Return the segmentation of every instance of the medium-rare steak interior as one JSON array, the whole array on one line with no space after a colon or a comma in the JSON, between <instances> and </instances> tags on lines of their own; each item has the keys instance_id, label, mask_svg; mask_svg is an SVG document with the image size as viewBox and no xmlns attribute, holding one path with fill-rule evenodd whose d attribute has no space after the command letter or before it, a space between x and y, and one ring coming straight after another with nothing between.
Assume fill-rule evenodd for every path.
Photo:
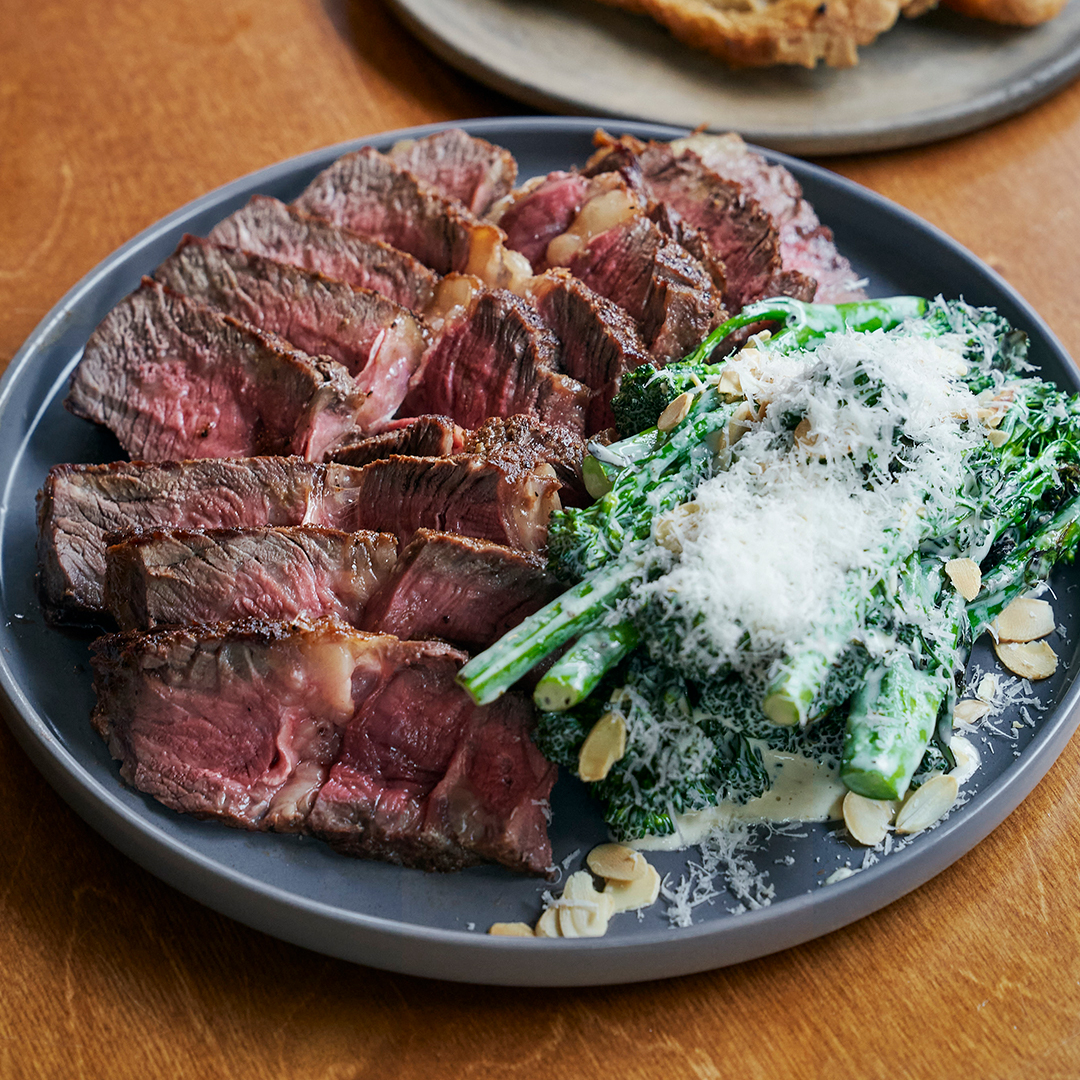
<instances>
[{"instance_id":1,"label":"medium-rare steak interior","mask_svg":"<svg viewBox=\"0 0 1080 1080\"><path fill-rule=\"evenodd\" d=\"M490 859L530 873L545 873L553 863L543 814L556 774L527 737L532 713L527 701L512 694L495 706L477 707L453 680L466 655L440 642L405 642L386 634L364 634L329 618L307 628L248 623L105 636L94 645L96 705L92 720L129 783L174 809L248 829L311 833L350 853L444 871Z\"/></svg>"},{"instance_id":2,"label":"medium-rare steak interior","mask_svg":"<svg viewBox=\"0 0 1080 1080\"><path fill-rule=\"evenodd\" d=\"M454 683L459 666L562 591L544 563L548 518L559 505L588 506L582 470L585 448L611 441L611 400L626 372L647 364L657 368L694 350L721 319L767 294L857 300L862 289L792 177L733 138L697 135L666 145L598 134L591 161L514 186L518 165L506 150L452 128L381 152L367 147L342 157L314 177L292 206L259 194L201 238L190 237L90 335L66 403L74 414L111 428L133 461L55 466L38 496L39 587L46 620L121 626L93 646L97 706L92 720L130 783L175 810L248 828L321 836L341 852L441 871L488 860L534 874L552 870L545 816L555 772L532 743L533 705L514 692L481 709Z\"/></svg>"}]
</instances>

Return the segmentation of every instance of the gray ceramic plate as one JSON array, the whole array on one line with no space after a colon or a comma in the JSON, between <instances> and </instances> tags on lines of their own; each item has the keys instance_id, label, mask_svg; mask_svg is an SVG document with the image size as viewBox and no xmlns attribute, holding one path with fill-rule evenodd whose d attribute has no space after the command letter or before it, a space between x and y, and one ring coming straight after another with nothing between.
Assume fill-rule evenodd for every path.
<instances>
[{"instance_id":1,"label":"gray ceramic plate","mask_svg":"<svg viewBox=\"0 0 1080 1080\"><path fill-rule=\"evenodd\" d=\"M956 135L1016 113L1060 87L1080 72L1080 2L1073 0L1056 20L1032 29L1006 28L940 10L899 24L860 52L860 65L850 70L781 68L734 71L712 57L683 46L652 20L605 6L595 0L389 0L403 22L435 52L471 76L523 102L547 111L611 115L693 127L740 131L749 141L796 154L832 154L888 149Z\"/></svg>"},{"instance_id":2,"label":"gray ceramic plate","mask_svg":"<svg viewBox=\"0 0 1080 1080\"><path fill-rule=\"evenodd\" d=\"M340 857L316 841L235 831L175 814L120 783L117 767L87 723L92 704L86 637L45 628L34 593L34 495L52 464L111 460L120 456L110 437L61 408L67 379L90 332L106 312L173 249L182 232L202 233L257 192L293 199L315 173L353 145L347 143L276 165L201 198L142 233L95 269L50 313L12 362L0 387L0 474L5 478L0 509L0 681L11 703L7 718L18 739L50 782L91 825L141 865L187 894L253 927L325 953L378 967L446 979L509 984L568 985L643 980L717 967L773 952L833 930L878 909L938 873L991 831L1039 781L1078 723L1075 647L1055 641L1064 663L1039 692L1049 706L1037 725L986 758L972 800L936 829L848 880L826 886L823 877L846 862L858 865L863 857L826 826L807 826L801 838L773 836L757 856L777 891L771 906L733 917L734 896L697 909L694 926L673 931L658 904L640 921L627 914L614 920L607 938L588 941L499 939L483 934L492 921L536 920L545 884L490 866L452 875L435 875ZM1032 336L1034 360L1063 385L1075 385L1069 359L1033 310L993 272L938 231L877 196L817 168L786 160L874 293L963 294L970 302L995 305ZM527 176L585 160L596 121L530 118L473 122L470 129L511 149ZM605 839L604 825L576 780L564 776L555 789L552 840L558 861ZM1080 601L1080 591L1061 588L1055 605L1059 621L1070 627ZM685 854L655 855L657 868L678 878L686 869ZM613 125L643 137L674 137L676 131L638 124ZM370 139L377 147L433 128ZM992 667L981 646L975 659ZM1060 585L1077 579L1071 568Z\"/></svg>"}]
</instances>

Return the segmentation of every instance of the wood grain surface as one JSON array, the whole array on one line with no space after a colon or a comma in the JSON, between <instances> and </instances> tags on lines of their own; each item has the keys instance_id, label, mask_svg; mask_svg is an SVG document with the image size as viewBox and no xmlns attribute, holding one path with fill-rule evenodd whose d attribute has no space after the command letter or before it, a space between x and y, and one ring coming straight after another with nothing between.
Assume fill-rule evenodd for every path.
<instances>
[{"instance_id":1,"label":"wood grain surface","mask_svg":"<svg viewBox=\"0 0 1080 1080\"><path fill-rule=\"evenodd\" d=\"M68 809L0 724L0 1078L324 1078L334 1080L501 1077L674 1078L1069 1078L1080 1076L1080 758L1075 739L1034 794L981 845L927 885L870 918L807 945L735 968L660 983L590 990L512 990L452 985L393 975L321 957L246 929L181 896L118 854ZM408 37L375 0L40 0L35 4L1 0L0 52L0 363L7 364L29 332L69 287L120 244L170 210L226 181L289 156L344 139L414 123L524 111L449 70ZM1077 285L1080 280L1080 85L1023 116L951 143L827 164L920 213L992 263L1041 311L1070 350L1080 354Z\"/></svg>"}]
</instances>

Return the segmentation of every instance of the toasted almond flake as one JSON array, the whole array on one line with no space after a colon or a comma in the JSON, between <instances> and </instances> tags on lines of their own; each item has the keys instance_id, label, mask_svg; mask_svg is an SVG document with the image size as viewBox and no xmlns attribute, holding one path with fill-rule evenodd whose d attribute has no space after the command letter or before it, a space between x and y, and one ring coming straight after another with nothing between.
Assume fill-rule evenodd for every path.
<instances>
[{"instance_id":1,"label":"toasted almond flake","mask_svg":"<svg viewBox=\"0 0 1080 1080\"><path fill-rule=\"evenodd\" d=\"M794 442L804 447L811 447L815 445L817 441L816 436L810 436L811 424L809 418L805 417L798 423L795 429L793 435Z\"/></svg>"},{"instance_id":2,"label":"toasted almond flake","mask_svg":"<svg viewBox=\"0 0 1080 1080\"><path fill-rule=\"evenodd\" d=\"M690 392L684 392L667 405L661 414L657 422L657 429L662 432L670 431L688 415L692 399Z\"/></svg>"},{"instance_id":3,"label":"toasted almond flake","mask_svg":"<svg viewBox=\"0 0 1080 1080\"><path fill-rule=\"evenodd\" d=\"M586 862L588 866L595 874L608 880L627 882L637 880L645 876L649 865L644 857L638 852L621 844L609 843L600 845L589 852Z\"/></svg>"},{"instance_id":4,"label":"toasted almond flake","mask_svg":"<svg viewBox=\"0 0 1080 1080\"><path fill-rule=\"evenodd\" d=\"M988 715L991 707L988 702L972 698L958 701L954 709L954 722L960 722L966 724L972 724Z\"/></svg>"},{"instance_id":5,"label":"toasted almond flake","mask_svg":"<svg viewBox=\"0 0 1080 1080\"><path fill-rule=\"evenodd\" d=\"M595 724L583 744L579 754L579 777L586 782L596 782L605 778L614 764L625 754L627 733L624 719L619 714L610 712L604 714Z\"/></svg>"},{"instance_id":6,"label":"toasted almond flake","mask_svg":"<svg viewBox=\"0 0 1080 1080\"><path fill-rule=\"evenodd\" d=\"M896 818L895 829L897 833L911 834L919 832L931 826L950 810L955 802L958 793L959 785L955 776L946 774L933 777L911 793L901 807Z\"/></svg>"},{"instance_id":7,"label":"toasted almond flake","mask_svg":"<svg viewBox=\"0 0 1080 1080\"><path fill-rule=\"evenodd\" d=\"M534 929L524 922L512 922L510 923L495 923L488 929L488 934L492 936L521 937L535 937Z\"/></svg>"},{"instance_id":8,"label":"toasted almond flake","mask_svg":"<svg viewBox=\"0 0 1080 1080\"><path fill-rule=\"evenodd\" d=\"M976 697L988 703L992 703L998 691L998 678L995 674L991 673L984 676L980 681L976 691Z\"/></svg>"},{"instance_id":9,"label":"toasted almond flake","mask_svg":"<svg viewBox=\"0 0 1080 1080\"><path fill-rule=\"evenodd\" d=\"M998 616L994 623L993 630L996 640L1003 642L1030 642L1046 636L1055 630L1056 625L1051 605L1046 601L1030 598L1018 598L1006 607Z\"/></svg>"},{"instance_id":10,"label":"toasted almond flake","mask_svg":"<svg viewBox=\"0 0 1080 1080\"><path fill-rule=\"evenodd\" d=\"M896 804L887 800L875 800L850 791L844 797L842 809L845 824L849 832L858 843L873 847L883 840L896 812Z\"/></svg>"},{"instance_id":11,"label":"toasted almond flake","mask_svg":"<svg viewBox=\"0 0 1080 1080\"><path fill-rule=\"evenodd\" d=\"M660 875L654 867L646 862L644 875L632 881L609 881L603 893L612 898L614 913L636 910L653 905L658 897L661 881Z\"/></svg>"},{"instance_id":12,"label":"toasted almond flake","mask_svg":"<svg viewBox=\"0 0 1080 1080\"><path fill-rule=\"evenodd\" d=\"M728 369L722 373L717 386L717 391L726 403L744 398L739 372Z\"/></svg>"},{"instance_id":13,"label":"toasted almond flake","mask_svg":"<svg viewBox=\"0 0 1080 1080\"><path fill-rule=\"evenodd\" d=\"M1017 676L1033 681L1045 679L1055 672L1058 659L1052 648L1044 641L1033 641L1024 643L1006 642L995 642L994 648L999 661L1010 671Z\"/></svg>"},{"instance_id":14,"label":"toasted almond flake","mask_svg":"<svg viewBox=\"0 0 1080 1080\"><path fill-rule=\"evenodd\" d=\"M609 921L614 911L614 902L612 897L596 890L591 875L588 871L579 871L569 876L558 906L558 924L561 935L565 937L599 937L606 933Z\"/></svg>"},{"instance_id":15,"label":"toasted almond flake","mask_svg":"<svg viewBox=\"0 0 1080 1080\"><path fill-rule=\"evenodd\" d=\"M971 558L958 558L950 560L945 563L945 571L956 589L964 599L970 602L976 598L981 588L981 572L979 566Z\"/></svg>"},{"instance_id":16,"label":"toasted almond flake","mask_svg":"<svg viewBox=\"0 0 1080 1080\"><path fill-rule=\"evenodd\" d=\"M559 929L558 910L555 906L546 909L542 914L535 928L535 937L556 938L562 936Z\"/></svg>"},{"instance_id":17,"label":"toasted almond flake","mask_svg":"<svg viewBox=\"0 0 1080 1080\"><path fill-rule=\"evenodd\" d=\"M987 429L987 438L995 448L999 448L1005 444L1009 439L1009 433L996 428Z\"/></svg>"}]
</instances>

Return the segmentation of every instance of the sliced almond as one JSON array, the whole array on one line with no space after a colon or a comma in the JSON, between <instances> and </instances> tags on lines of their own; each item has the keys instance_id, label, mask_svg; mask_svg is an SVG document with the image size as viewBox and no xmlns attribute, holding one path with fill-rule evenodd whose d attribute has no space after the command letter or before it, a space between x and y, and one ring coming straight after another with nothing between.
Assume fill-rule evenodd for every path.
<instances>
[{"instance_id":1,"label":"sliced almond","mask_svg":"<svg viewBox=\"0 0 1080 1080\"><path fill-rule=\"evenodd\" d=\"M689 392L684 392L670 402L660 415L656 425L658 430L662 432L670 431L688 415L693 398Z\"/></svg>"},{"instance_id":2,"label":"sliced almond","mask_svg":"<svg viewBox=\"0 0 1080 1080\"><path fill-rule=\"evenodd\" d=\"M973 698L958 701L954 709L954 722L960 722L966 724L974 724L989 714L991 708L990 703Z\"/></svg>"},{"instance_id":3,"label":"sliced almond","mask_svg":"<svg viewBox=\"0 0 1080 1080\"><path fill-rule=\"evenodd\" d=\"M981 572L979 566L971 558L958 558L950 560L945 563L945 571L956 589L964 599L970 602L976 598L981 588Z\"/></svg>"},{"instance_id":4,"label":"sliced almond","mask_svg":"<svg viewBox=\"0 0 1080 1080\"><path fill-rule=\"evenodd\" d=\"M931 826L950 810L954 804L958 793L959 785L955 776L945 774L933 777L912 792L897 813L895 828L897 833L910 834L919 832Z\"/></svg>"},{"instance_id":5,"label":"sliced almond","mask_svg":"<svg viewBox=\"0 0 1080 1080\"><path fill-rule=\"evenodd\" d=\"M700 505L696 503L687 503L679 506L657 519L654 528L654 538L658 544L677 554L681 554L683 547L683 540L695 540L698 534L700 522L695 520L700 513Z\"/></svg>"},{"instance_id":6,"label":"sliced almond","mask_svg":"<svg viewBox=\"0 0 1080 1080\"><path fill-rule=\"evenodd\" d=\"M558 911L557 907L552 906L546 909L542 914L535 929L535 937L556 938L561 936L559 928Z\"/></svg>"},{"instance_id":7,"label":"sliced almond","mask_svg":"<svg viewBox=\"0 0 1080 1080\"><path fill-rule=\"evenodd\" d=\"M850 791L844 797L842 809L845 824L849 832L858 843L873 847L882 841L886 835L896 812L896 805L892 801L872 799Z\"/></svg>"},{"instance_id":8,"label":"sliced almond","mask_svg":"<svg viewBox=\"0 0 1080 1080\"><path fill-rule=\"evenodd\" d=\"M649 865L644 857L639 852L620 844L610 843L600 845L590 851L585 862L593 873L608 880L625 882L637 880L645 876Z\"/></svg>"},{"instance_id":9,"label":"sliced almond","mask_svg":"<svg viewBox=\"0 0 1080 1080\"><path fill-rule=\"evenodd\" d=\"M599 937L606 933L609 921L614 911L614 902L611 896L596 890L591 875L588 871L579 871L569 876L558 906L558 922L561 935L565 937Z\"/></svg>"},{"instance_id":10,"label":"sliced almond","mask_svg":"<svg viewBox=\"0 0 1080 1080\"><path fill-rule=\"evenodd\" d=\"M727 368L722 373L717 384L717 392L725 402L735 401L744 397L738 372Z\"/></svg>"},{"instance_id":11,"label":"sliced almond","mask_svg":"<svg viewBox=\"0 0 1080 1080\"><path fill-rule=\"evenodd\" d=\"M1024 643L1006 642L996 642L994 648L999 661L1010 671L1019 677L1033 681L1044 679L1052 675L1056 670L1058 658L1052 648L1044 641L1033 641Z\"/></svg>"},{"instance_id":12,"label":"sliced almond","mask_svg":"<svg viewBox=\"0 0 1080 1080\"><path fill-rule=\"evenodd\" d=\"M986 436L987 438L995 448L999 448L1005 444L1009 439L1009 434L1001 429L995 428L987 429Z\"/></svg>"},{"instance_id":13,"label":"sliced almond","mask_svg":"<svg viewBox=\"0 0 1080 1080\"><path fill-rule=\"evenodd\" d=\"M535 937L534 929L524 922L512 922L510 923L495 923L488 929L488 934L492 936L523 937Z\"/></svg>"},{"instance_id":14,"label":"sliced almond","mask_svg":"<svg viewBox=\"0 0 1080 1080\"><path fill-rule=\"evenodd\" d=\"M1056 626L1053 610L1048 602L1031 598L1019 598L1011 603L999 614L992 627L992 631L996 640L1004 642L1030 642L1046 636L1055 630Z\"/></svg>"},{"instance_id":15,"label":"sliced almond","mask_svg":"<svg viewBox=\"0 0 1080 1080\"><path fill-rule=\"evenodd\" d=\"M613 903L613 909L615 913L637 910L650 906L657 900L661 883L660 875L655 868L646 862L644 875L636 880L626 881L609 881L603 895L610 896Z\"/></svg>"},{"instance_id":16,"label":"sliced almond","mask_svg":"<svg viewBox=\"0 0 1080 1080\"><path fill-rule=\"evenodd\" d=\"M979 699L988 703L992 703L998 691L998 676L990 672L981 679L976 690L976 695Z\"/></svg>"},{"instance_id":17,"label":"sliced almond","mask_svg":"<svg viewBox=\"0 0 1080 1080\"><path fill-rule=\"evenodd\" d=\"M801 447L808 448L814 446L817 441L817 436L810 436L811 426L811 421L805 416L798 424L795 429L793 435L794 442Z\"/></svg>"},{"instance_id":18,"label":"sliced almond","mask_svg":"<svg viewBox=\"0 0 1080 1080\"><path fill-rule=\"evenodd\" d=\"M586 739L579 753L579 777L586 782L596 782L604 779L612 767L625 754L627 733L625 722L621 715L613 712L607 712L595 724Z\"/></svg>"}]
</instances>

